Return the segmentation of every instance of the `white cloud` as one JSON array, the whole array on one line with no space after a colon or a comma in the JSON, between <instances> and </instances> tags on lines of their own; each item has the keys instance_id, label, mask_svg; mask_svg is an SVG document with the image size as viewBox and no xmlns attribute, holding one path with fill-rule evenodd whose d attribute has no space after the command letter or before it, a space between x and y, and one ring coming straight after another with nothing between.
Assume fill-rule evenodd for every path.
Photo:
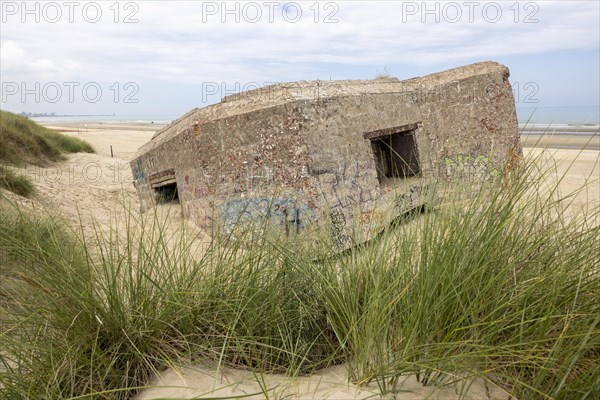
<instances>
[{"instance_id":1,"label":"white cloud","mask_svg":"<svg viewBox=\"0 0 600 400\"><path fill-rule=\"evenodd\" d=\"M20 13L2 16L1 70L3 80L21 81L42 80L128 82L150 80L195 84L208 81L266 82L286 78L303 79L308 72L320 71L322 63L336 63L348 68L373 67L373 73L384 65L413 65L427 66L448 63L460 64L475 59L485 60L521 54L536 54L578 49L598 49L600 30L598 23L599 2L571 1L518 2L518 14L514 2L480 2L471 16L466 2L438 2L439 15L423 13L423 2L377 1L319 1L319 23L315 23L315 2L300 2L304 14L297 23L288 22L278 7L272 23L268 21L268 10L263 1L257 1L263 14L260 23L243 21L255 16L250 8L237 24L234 14L222 13L222 2L162 1L119 2L118 22L114 23L115 15L114 2L100 2L102 13L98 23L87 22L94 12L83 13L83 3L73 14L73 23L68 20L67 9L63 6L62 18L56 23L45 22L43 12L39 24L29 14L23 24ZM502 15L496 23L489 22L495 18L493 6L484 14L486 3L502 5ZM456 3L462 15L455 24L443 20L456 17L449 11ZM339 23L323 23L324 18L333 12ZM218 7L215 15L202 14L210 4ZM123 19L129 15L139 23L123 23ZM524 23L526 17L538 23ZM230 11L236 2L227 2ZM247 3L239 2L240 12ZM436 6L427 2L429 11Z\"/></svg>"},{"instance_id":2,"label":"white cloud","mask_svg":"<svg viewBox=\"0 0 600 400\"><path fill-rule=\"evenodd\" d=\"M25 56L26 52L21 48L13 41L0 41L0 66L5 73L10 73L19 70L25 60Z\"/></svg>"},{"instance_id":3,"label":"white cloud","mask_svg":"<svg viewBox=\"0 0 600 400\"><path fill-rule=\"evenodd\" d=\"M74 23L68 23L64 9L63 18L57 23L38 23L9 19L3 28L3 36L10 40L2 48L3 74L26 71L47 76L82 73L87 79L124 75L139 77L163 77L168 80L190 79L201 80L209 76L229 74L239 75L252 74L253 68L260 69L260 62L287 63L294 69L294 64L331 62L351 65L416 64L432 64L478 58L487 59L515 54L532 53L598 47L598 2L540 2L537 9L510 10L511 3L503 3L503 15L497 23L489 22L495 15L491 7L483 14L485 2L472 10L473 24L469 20L469 8L462 2L455 2L463 14L457 23L444 22L444 16L456 17L448 11L444 12L447 2L438 4L439 14L423 14L421 2L320 2L319 20L338 8L334 16L340 23L314 23L315 11L308 8L314 3L302 3L303 16L298 23L288 23L279 10L275 10L273 23L268 22L267 7L260 6L263 14L261 22L254 24L243 21L255 16L252 6L242 15L244 3L237 3L241 22L235 23L236 14L226 14L219 10L216 15L203 14L209 2L137 2L140 10L124 9L126 3L120 3L119 20L133 12L139 23L114 23L114 9L110 8L112 3L102 3L102 19L94 24L86 22L81 15L74 13ZM540 22L527 24L522 21L529 15ZM420 8L416 14L409 14L411 4ZM222 2L213 2L218 9Z\"/></svg>"},{"instance_id":4,"label":"white cloud","mask_svg":"<svg viewBox=\"0 0 600 400\"><path fill-rule=\"evenodd\" d=\"M10 40L0 42L0 70L3 81L36 81L42 79L53 80L64 79L80 68L80 63L69 59L61 59L39 58L29 56L28 52L16 42Z\"/></svg>"}]
</instances>

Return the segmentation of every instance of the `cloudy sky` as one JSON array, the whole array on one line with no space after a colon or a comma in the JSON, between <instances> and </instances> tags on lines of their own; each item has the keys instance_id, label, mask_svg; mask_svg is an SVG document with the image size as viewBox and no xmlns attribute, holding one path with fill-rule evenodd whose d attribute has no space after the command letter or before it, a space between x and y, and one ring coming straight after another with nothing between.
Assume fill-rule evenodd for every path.
<instances>
[{"instance_id":1,"label":"cloudy sky","mask_svg":"<svg viewBox=\"0 0 600 400\"><path fill-rule=\"evenodd\" d=\"M61 114L111 114L161 118L176 117L194 107L216 102L224 95L274 82L303 80L372 78L385 71L401 80L479 61L494 60L509 66L518 107L591 106L600 104L600 1L458 1L454 2L390 1L258 1L254 2L222 1L83 1L1 1L0 39L1 53L2 108L17 112L55 112Z\"/></svg>"}]
</instances>

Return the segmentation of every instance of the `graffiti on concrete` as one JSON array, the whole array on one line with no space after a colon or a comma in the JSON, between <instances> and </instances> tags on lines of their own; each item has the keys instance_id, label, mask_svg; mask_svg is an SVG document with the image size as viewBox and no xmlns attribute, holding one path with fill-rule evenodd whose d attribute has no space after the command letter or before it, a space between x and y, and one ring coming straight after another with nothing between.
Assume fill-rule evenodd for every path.
<instances>
[{"instance_id":1,"label":"graffiti on concrete","mask_svg":"<svg viewBox=\"0 0 600 400\"><path fill-rule=\"evenodd\" d=\"M345 247L349 245L351 241L349 236L343 232L347 230L346 223L346 218L342 210L338 208L339 209L334 209L330 212L331 224L331 233L332 239L335 245L341 247Z\"/></svg>"},{"instance_id":2,"label":"graffiti on concrete","mask_svg":"<svg viewBox=\"0 0 600 400\"><path fill-rule=\"evenodd\" d=\"M257 197L259 198L239 199L229 201L224 204L221 210L221 215L224 233L230 233L236 226L243 225L250 223L259 223L265 219L269 221L276 226L285 228L286 235L293 233L297 233L311 221L314 219L314 211L306 205L290 198L273 198Z\"/></svg>"},{"instance_id":3,"label":"graffiti on concrete","mask_svg":"<svg viewBox=\"0 0 600 400\"><path fill-rule=\"evenodd\" d=\"M441 166L443 175L450 179L477 181L484 181L500 177L501 175L488 156L483 155L475 156L461 154L456 156L455 158L445 158L442 162Z\"/></svg>"},{"instance_id":4,"label":"graffiti on concrete","mask_svg":"<svg viewBox=\"0 0 600 400\"><path fill-rule=\"evenodd\" d=\"M145 177L144 169L142 167L142 160L138 158L137 163L137 164L133 170L133 172L134 178L137 183L141 182Z\"/></svg>"},{"instance_id":5,"label":"graffiti on concrete","mask_svg":"<svg viewBox=\"0 0 600 400\"><path fill-rule=\"evenodd\" d=\"M408 193L404 193L400 195L395 198L395 203L396 211L400 214L411 210L420 205L424 202L423 198L427 189L427 186L415 185L411 185Z\"/></svg>"}]
</instances>

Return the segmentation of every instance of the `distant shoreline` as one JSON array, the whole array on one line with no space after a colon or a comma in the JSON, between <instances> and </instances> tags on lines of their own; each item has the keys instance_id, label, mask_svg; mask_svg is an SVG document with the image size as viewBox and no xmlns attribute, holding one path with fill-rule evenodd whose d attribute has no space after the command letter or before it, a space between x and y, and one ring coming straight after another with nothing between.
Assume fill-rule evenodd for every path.
<instances>
[{"instance_id":1,"label":"distant shoreline","mask_svg":"<svg viewBox=\"0 0 600 400\"><path fill-rule=\"evenodd\" d=\"M106 116L67 116L45 117L27 117L38 123L45 125L50 124L63 126L64 125L73 126L98 125L109 125L122 124L126 125L135 124L150 124L167 125L177 119L176 117L172 118L170 116L156 117L129 117L108 115Z\"/></svg>"},{"instance_id":2,"label":"distant shoreline","mask_svg":"<svg viewBox=\"0 0 600 400\"><path fill-rule=\"evenodd\" d=\"M597 130L587 129L582 130L577 127L571 127L565 130L561 128L560 131L547 130L522 129L521 140L522 146L526 148L578 149L593 150L600 151L600 135ZM157 132L169 124L165 123L137 122L132 121L118 123L96 122L59 122L47 121L40 124L56 131L69 134L90 134L108 132L119 132L128 131L133 135L144 132Z\"/></svg>"},{"instance_id":3,"label":"distant shoreline","mask_svg":"<svg viewBox=\"0 0 600 400\"><path fill-rule=\"evenodd\" d=\"M540 134L532 133L521 135L521 143L523 147L528 148L570 149L583 150L593 150L600 151L600 134L596 133L568 133L564 134L548 132Z\"/></svg>"},{"instance_id":4,"label":"distant shoreline","mask_svg":"<svg viewBox=\"0 0 600 400\"><path fill-rule=\"evenodd\" d=\"M28 118L84 118L95 117L93 118L100 117L116 117L116 114L85 114L63 115L41 114L26 114L20 113L22 114L17 114Z\"/></svg>"},{"instance_id":5,"label":"distant shoreline","mask_svg":"<svg viewBox=\"0 0 600 400\"><path fill-rule=\"evenodd\" d=\"M600 133L600 125L596 124L534 124L533 125L519 124L519 126L522 135L561 135L596 134Z\"/></svg>"},{"instance_id":6,"label":"distant shoreline","mask_svg":"<svg viewBox=\"0 0 600 400\"><path fill-rule=\"evenodd\" d=\"M130 121L118 122L82 122L40 121L39 124L59 132L86 133L113 131L157 131L162 129L169 124L165 123L143 122Z\"/></svg>"}]
</instances>

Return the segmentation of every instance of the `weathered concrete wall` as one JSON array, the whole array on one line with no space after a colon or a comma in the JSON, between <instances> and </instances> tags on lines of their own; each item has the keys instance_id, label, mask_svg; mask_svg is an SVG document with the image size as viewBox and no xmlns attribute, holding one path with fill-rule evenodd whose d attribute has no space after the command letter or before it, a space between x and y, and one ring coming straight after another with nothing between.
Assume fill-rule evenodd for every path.
<instances>
[{"instance_id":1,"label":"weathered concrete wall","mask_svg":"<svg viewBox=\"0 0 600 400\"><path fill-rule=\"evenodd\" d=\"M366 239L378 231L396 215L419 203L423 181L439 175L446 178L483 179L501 172L505 164L520 154L518 128L514 103L506 68L497 63L481 63L403 82L393 79L365 81L308 82L280 85L230 97L216 105L193 110L154 137L152 141L140 149L132 167L144 210L155 205L151 181L173 169L184 214L206 229L228 232L239 222L255 221L265 217L289 233L301 231L313 222L331 221L334 240L345 246L353 235ZM372 138L387 131L394 133L399 127L410 127L411 140L397 139L397 143L414 143L420 166L419 176L405 179L392 178L392 185L378 172L377 145Z\"/></svg>"},{"instance_id":2,"label":"weathered concrete wall","mask_svg":"<svg viewBox=\"0 0 600 400\"><path fill-rule=\"evenodd\" d=\"M419 78L413 81L407 81L408 85L416 85L417 102L421 111L428 148L424 150L429 158L426 166L450 178L462 168L467 175L463 174L460 178L479 179L486 170L501 171L507 162L513 158L515 152L520 155L519 133L514 100L512 90L508 80L509 72L507 68L495 63L485 63L483 68L462 67L460 79L451 79L452 71L443 74L449 75L444 82L435 87L423 82L425 78ZM478 168L469 172L470 166L462 163L477 160ZM447 168L454 165L460 168ZM476 176L466 176L470 173Z\"/></svg>"},{"instance_id":3,"label":"weathered concrete wall","mask_svg":"<svg viewBox=\"0 0 600 400\"><path fill-rule=\"evenodd\" d=\"M228 233L240 217L252 219L263 210L266 214L271 204L270 216L280 225L285 225L285 221L295 226L300 224L300 219L309 220L307 215L297 216L301 209L304 215L314 206L308 194L309 182L307 178L307 150L304 142L306 133L300 128L301 118L300 109L292 104L283 104L221 119L203 124L196 138L198 149L195 162L185 169L186 192L193 192L193 198L183 206L186 211L199 216L200 224L205 227L217 225Z\"/></svg>"},{"instance_id":4,"label":"weathered concrete wall","mask_svg":"<svg viewBox=\"0 0 600 400\"><path fill-rule=\"evenodd\" d=\"M386 208L388 204L378 180L374 156L370 140L364 138L364 133L384 128L414 123L421 120L419 109L412 103L410 94L402 93L366 93L360 94L321 99L310 102L303 110L311 122L306 128L307 145L310 162L309 172L315 197L323 210L329 216L334 227L336 239L341 245L346 245L353 236L370 237L382 228L392 217ZM396 188L401 194L411 188Z\"/></svg>"}]
</instances>

